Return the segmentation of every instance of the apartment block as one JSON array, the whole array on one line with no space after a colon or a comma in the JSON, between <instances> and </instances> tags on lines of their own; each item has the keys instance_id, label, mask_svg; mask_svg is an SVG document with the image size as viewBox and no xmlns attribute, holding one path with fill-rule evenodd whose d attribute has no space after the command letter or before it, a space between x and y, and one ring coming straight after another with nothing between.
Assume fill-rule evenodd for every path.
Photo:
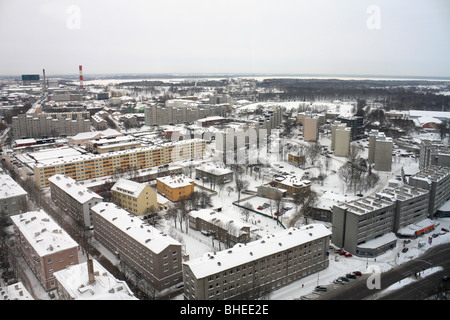
<instances>
[{"instance_id":1,"label":"apartment block","mask_svg":"<svg viewBox=\"0 0 450 320\"><path fill-rule=\"evenodd\" d=\"M351 129L347 127L341 128L343 127L339 127L335 129L334 134L334 155L337 156L348 157L349 155L350 150L351 134Z\"/></svg>"},{"instance_id":2,"label":"apartment block","mask_svg":"<svg viewBox=\"0 0 450 320\"><path fill-rule=\"evenodd\" d=\"M350 116L348 117L344 116L340 116L335 119L337 120L344 124L351 129L351 141L362 139L364 136L363 117L359 116Z\"/></svg>"},{"instance_id":3,"label":"apartment block","mask_svg":"<svg viewBox=\"0 0 450 320\"><path fill-rule=\"evenodd\" d=\"M437 166L450 167L450 147L445 146L442 141L438 141L422 140L420 146L420 155L419 168L424 169L431 165Z\"/></svg>"},{"instance_id":4,"label":"apartment block","mask_svg":"<svg viewBox=\"0 0 450 320\"><path fill-rule=\"evenodd\" d=\"M385 134L376 130L372 130L369 135L369 142L368 161L370 164L374 164L374 169L378 171L386 171L390 172L392 167L392 159L393 143L392 139L385 136Z\"/></svg>"},{"instance_id":5,"label":"apartment block","mask_svg":"<svg viewBox=\"0 0 450 320\"><path fill-rule=\"evenodd\" d=\"M238 243L248 243L251 238L251 224L245 223L229 217L229 216L210 209L201 209L192 211L189 214L189 227L194 230L200 231L206 234L211 235L220 242L224 243L227 247L231 247Z\"/></svg>"},{"instance_id":6,"label":"apartment block","mask_svg":"<svg viewBox=\"0 0 450 320\"><path fill-rule=\"evenodd\" d=\"M303 135L304 141L309 142L317 142L319 137L319 122L318 118L314 117L308 117L308 116L304 118L303 123Z\"/></svg>"},{"instance_id":7,"label":"apartment block","mask_svg":"<svg viewBox=\"0 0 450 320\"><path fill-rule=\"evenodd\" d=\"M11 217L14 225L14 232L16 248L46 291L56 289L57 283L53 273L79 263L78 253L77 249L78 245L48 214L41 210L39 211L31 211Z\"/></svg>"},{"instance_id":8,"label":"apartment block","mask_svg":"<svg viewBox=\"0 0 450 320\"><path fill-rule=\"evenodd\" d=\"M182 282L182 245L168 235L154 228L132 214L112 203L104 202L92 207L94 226L94 238L98 241L113 253L135 273L139 277L145 280L154 288L159 292L169 288Z\"/></svg>"},{"instance_id":9,"label":"apartment block","mask_svg":"<svg viewBox=\"0 0 450 320\"><path fill-rule=\"evenodd\" d=\"M394 188L390 187L384 189L376 194L379 198L394 202L395 202L395 212L393 230L398 234L400 229L407 227L412 224L425 220L428 216L429 191L424 189L414 187L406 185Z\"/></svg>"},{"instance_id":10,"label":"apartment block","mask_svg":"<svg viewBox=\"0 0 450 320\"><path fill-rule=\"evenodd\" d=\"M86 141L86 150L92 153L99 154L113 152L121 151L131 149L135 149L143 147L140 142L135 140L135 138L128 136L119 136L121 137L108 138L104 138Z\"/></svg>"},{"instance_id":11,"label":"apartment block","mask_svg":"<svg viewBox=\"0 0 450 320\"><path fill-rule=\"evenodd\" d=\"M173 202L175 202L186 199L190 199L194 191L194 180L182 175L175 176L171 176L159 177L156 179L157 183L157 192L166 198Z\"/></svg>"},{"instance_id":12,"label":"apartment block","mask_svg":"<svg viewBox=\"0 0 450 320\"><path fill-rule=\"evenodd\" d=\"M7 174L0 174L0 216L4 215L9 216L13 215L26 211L28 194L22 187Z\"/></svg>"},{"instance_id":13,"label":"apartment block","mask_svg":"<svg viewBox=\"0 0 450 320\"><path fill-rule=\"evenodd\" d=\"M194 108L193 107L159 106L155 105L144 108L145 120L145 125L149 126L160 125L181 124L186 122L193 123L197 120L211 116L225 117L229 106L228 104L221 104L217 105L206 105L204 106L200 105ZM184 105L187 101L183 100L182 102Z\"/></svg>"},{"instance_id":14,"label":"apartment block","mask_svg":"<svg viewBox=\"0 0 450 320\"><path fill-rule=\"evenodd\" d=\"M346 127L346 124L339 121L334 121L331 126L331 143L330 147L333 151L335 150L336 136L336 129L342 129Z\"/></svg>"},{"instance_id":15,"label":"apartment block","mask_svg":"<svg viewBox=\"0 0 450 320\"><path fill-rule=\"evenodd\" d=\"M144 215L148 213L152 210L156 211L158 209L157 194L156 190L146 183L141 183L121 178L115 183L111 189L111 193L112 201L129 212L138 215Z\"/></svg>"},{"instance_id":16,"label":"apartment block","mask_svg":"<svg viewBox=\"0 0 450 320\"><path fill-rule=\"evenodd\" d=\"M70 177L59 174L57 174L48 178L50 184L51 198L59 207L62 210L59 212L64 212L68 214L81 225L82 225L86 228L92 227L92 219L90 209L93 206L103 201L103 198L89 189L81 183L76 181Z\"/></svg>"},{"instance_id":17,"label":"apartment block","mask_svg":"<svg viewBox=\"0 0 450 320\"><path fill-rule=\"evenodd\" d=\"M91 127L90 116L89 112L63 112L61 113L47 113L21 114L12 118L12 128L14 139L27 138L37 138L61 136L72 136L82 132L90 131Z\"/></svg>"},{"instance_id":18,"label":"apartment block","mask_svg":"<svg viewBox=\"0 0 450 320\"><path fill-rule=\"evenodd\" d=\"M294 228L287 229L282 231L245 244L238 243L233 247L222 251L207 253L201 257L183 262L184 298L188 300L220 300L243 299L255 299L298 280L327 268L329 264L327 253L329 246L330 231L324 225L315 224Z\"/></svg>"},{"instance_id":19,"label":"apartment block","mask_svg":"<svg viewBox=\"0 0 450 320\"><path fill-rule=\"evenodd\" d=\"M333 244L340 248L343 248L349 252L358 256L376 256L396 246L396 237L394 233L395 207L395 202L390 201L375 197L369 196L364 198L348 202L338 204L333 206L332 225L332 240Z\"/></svg>"},{"instance_id":20,"label":"apartment block","mask_svg":"<svg viewBox=\"0 0 450 320\"><path fill-rule=\"evenodd\" d=\"M148 168L168 164L173 162L200 158L204 155L205 145L205 140L197 139L193 139L167 143L157 146L144 147L140 148L95 155L86 154L58 159L41 160L34 165L34 176L36 184L41 188L49 186L48 178L56 174L60 174L68 176L78 181L97 178L114 174L120 172L126 172L131 170Z\"/></svg>"},{"instance_id":21,"label":"apartment block","mask_svg":"<svg viewBox=\"0 0 450 320\"><path fill-rule=\"evenodd\" d=\"M428 213L430 217L434 217L436 213L444 204L450 200L450 167L434 166L429 166L416 174L410 177L408 183L409 185L428 190L430 194L429 198L429 202Z\"/></svg>"}]
</instances>

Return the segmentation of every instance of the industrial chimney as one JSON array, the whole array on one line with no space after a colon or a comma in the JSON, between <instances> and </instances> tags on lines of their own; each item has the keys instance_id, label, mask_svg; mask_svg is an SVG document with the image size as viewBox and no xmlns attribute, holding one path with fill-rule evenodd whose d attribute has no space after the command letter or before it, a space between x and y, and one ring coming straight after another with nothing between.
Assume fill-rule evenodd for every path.
<instances>
[{"instance_id":1,"label":"industrial chimney","mask_svg":"<svg viewBox=\"0 0 450 320\"><path fill-rule=\"evenodd\" d=\"M83 76L82 69L82 65L79 65L79 77L80 85L80 89L83 89L84 85L83 87Z\"/></svg>"},{"instance_id":2,"label":"industrial chimney","mask_svg":"<svg viewBox=\"0 0 450 320\"><path fill-rule=\"evenodd\" d=\"M92 258L87 260L88 272L89 284L91 284L95 282L94 267Z\"/></svg>"}]
</instances>

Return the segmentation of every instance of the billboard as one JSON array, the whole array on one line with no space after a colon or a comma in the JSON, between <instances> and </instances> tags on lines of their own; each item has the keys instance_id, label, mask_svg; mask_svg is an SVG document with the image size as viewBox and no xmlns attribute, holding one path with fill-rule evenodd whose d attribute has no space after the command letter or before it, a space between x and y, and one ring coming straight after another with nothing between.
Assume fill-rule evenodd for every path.
<instances>
[{"instance_id":1,"label":"billboard","mask_svg":"<svg viewBox=\"0 0 450 320\"><path fill-rule=\"evenodd\" d=\"M22 81L39 81L40 79L40 78L39 74L32 74L30 75L22 75Z\"/></svg>"}]
</instances>

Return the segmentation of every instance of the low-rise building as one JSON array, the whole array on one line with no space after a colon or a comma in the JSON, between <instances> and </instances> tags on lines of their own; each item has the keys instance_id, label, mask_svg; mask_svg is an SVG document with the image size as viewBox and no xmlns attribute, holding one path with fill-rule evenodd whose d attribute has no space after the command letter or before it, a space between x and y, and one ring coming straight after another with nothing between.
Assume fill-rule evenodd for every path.
<instances>
[{"instance_id":1,"label":"low-rise building","mask_svg":"<svg viewBox=\"0 0 450 320\"><path fill-rule=\"evenodd\" d=\"M196 171L196 178L202 179L206 182L209 182L216 185L227 183L233 181L234 173L232 170L221 167L210 163L206 163L201 165L195 169Z\"/></svg>"},{"instance_id":2,"label":"low-rise building","mask_svg":"<svg viewBox=\"0 0 450 320\"><path fill-rule=\"evenodd\" d=\"M219 300L242 299L255 299L298 280L327 268L329 263L327 254L329 246L330 232L324 225L316 224L294 228L290 228L282 231L245 244L238 243L234 247L218 252L205 253L202 257L190 260L187 256L183 264L184 298L188 300Z\"/></svg>"},{"instance_id":3,"label":"low-rise building","mask_svg":"<svg viewBox=\"0 0 450 320\"><path fill-rule=\"evenodd\" d=\"M93 206L103 201L102 197L89 189L81 183L69 177L59 174L57 174L49 178L51 195L51 199L60 207L61 211L68 214L81 225L87 228L92 227L92 219L90 209Z\"/></svg>"},{"instance_id":4,"label":"low-rise building","mask_svg":"<svg viewBox=\"0 0 450 320\"><path fill-rule=\"evenodd\" d=\"M146 281L154 288L160 292L182 282L182 270L181 265L182 261L182 245L177 241L165 233L154 228L115 204L104 202L92 207L94 226L94 238L98 241L114 254L134 272L137 276Z\"/></svg>"},{"instance_id":5,"label":"low-rise building","mask_svg":"<svg viewBox=\"0 0 450 320\"><path fill-rule=\"evenodd\" d=\"M251 237L251 225L235 219L231 218L227 215L215 211L210 209L201 209L192 211L189 214L189 227L194 230L200 231L208 235L212 235L214 238L223 243L228 247L234 246L237 243L246 243L250 241Z\"/></svg>"},{"instance_id":6,"label":"low-rise building","mask_svg":"<svg viewBox=\"0 0 450 320\"><path fill-rule=\"evenodd\" d=\"M171 201L175 202L186 199L190 199L194 191L194 180L182 175L175 176L170 176L160 177L156 179L157 183L157 191L162 195Z\"/></svg>"},{"instance_id":7,"label":"low-rise building","mask_svg":"<svg viewBox=\"0 0 450 320\"><path fill-rule=\"evenodd\" d=\"M138 215L144 215L153 210L157 212L158 206L156 190L146 183L139 183L134 181L120 178L111 189L111 193L112 201L129 212Z\"/></svg>"},{"instance_id":8,"label":"low-rise building","mask_svg":"<svg viewBox=\"0 0 450 320\"><path fill-rule=\"evenodd\" d=\"M66 268L71 265L75 265L79 263L78 252L78 243L73 240L45 211L41 210L39 211L31 211L13 216L11 218L14 225L14 233L16 248L46 291L56 289L57 285L54 273Z\"/></svg>"},{"instance_id":9,"label":"low-rise building","mask_svg":"<svg viewBox=\"0 0 450 320\"><path fill-rule=\"evenodd\" d=\"M125 281L119 280L108 271L95 259L89 259L85 262L76 265L72 265L67 268L54 273L57 283L57 294L59 300L138 300L130 289Z\"/></svg>"},{"instance_id":10,"label":"low-rise building","mask_svg":"<svg viewBox=\"0 0 450 320\"><path fill-rule=\"evenodd\" d=\"M311 186L311 181L307 180L303 180L297 177L292 175L287 175L289 176L277 177L273 180L271 184L276 187L280 189L286 190L287 194L291 196L295 196L295 194L300 193L302 189L307 188L309 189Z\"/></svg>"}]
</instances>

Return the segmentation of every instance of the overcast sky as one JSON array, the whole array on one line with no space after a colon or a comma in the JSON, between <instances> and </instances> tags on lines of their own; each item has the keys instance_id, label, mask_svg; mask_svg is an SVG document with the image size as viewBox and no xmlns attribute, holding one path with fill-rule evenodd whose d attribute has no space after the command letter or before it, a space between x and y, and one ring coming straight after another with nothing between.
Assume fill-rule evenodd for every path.
<instances>
[{"instance_id":1,"label":"overcast sky","mask_svg":"<svg viewBox=\"0 0 450 320\"><path fill-rule=\"evenodd\" d=\"M84 74L109 73L225 73L310 74L430 76L450 77L450 0L225 0L85 0L0 0L0 75L41 74L44 67L47 74L78 74L78 65L83 65Z\"/></svg>"}]
</instances>

